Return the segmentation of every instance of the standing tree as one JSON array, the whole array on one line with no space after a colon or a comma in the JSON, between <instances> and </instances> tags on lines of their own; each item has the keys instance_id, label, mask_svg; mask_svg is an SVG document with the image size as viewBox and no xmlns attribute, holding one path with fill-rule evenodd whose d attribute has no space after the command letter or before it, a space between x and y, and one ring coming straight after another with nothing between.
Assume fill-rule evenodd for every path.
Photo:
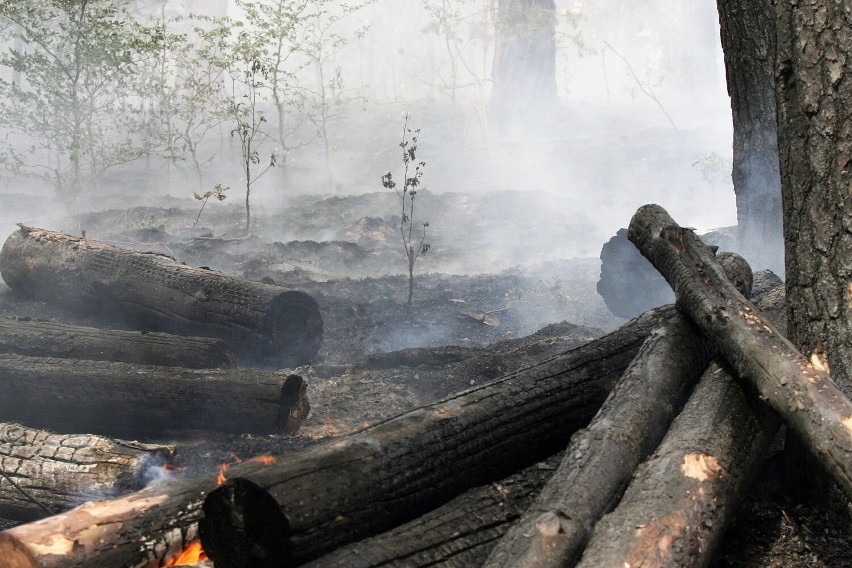
<instances>
[{"instance_id":1,"label":"standing tree","mask_svg":"<svg viewBox=\"0 0 852 568\"><path fill-rule=\"evenodd\" d=\"M18 173L35 176L48 180L62 197L75 204L83 191L90 188L99 175L107 168L140 157L145 151L136 135L137 128L129 96L131 75L135 64L156 42L135 33L138 29L120 7L119 2L111 0L18 0L0 2L0 18L17 46L0 55L0 66L12 70L12 80L0 79L0 125L14 134L12 143L7 146L2 155L5 165Z\"/></svg>"},{"instance_id":2,"label":"standing tree","mask_svg":"<svg viewBox=\"0 0 852 568\"><path fill-rule=\"evenodd\" d=\"M738 246L754 267L767 267L779 274L784 274L784 263L781 185L778 156L774 66L776 49L774 1L717 0L726 68L728 91L730 96L734 128L732 177L736 197L738 220Z\"/></svg>"},{"instance_id":3,"label":"standing tree","mask_svg":"<svg viewBox=\"0 0 852 568\"><path fill-rule=\"evenodd\" d=\"M492 73L493 85L490 104L492 115L500 126L511 126L524 121L532 109L539 113L545 113L557 104L556 62L556 49L555 32L556 20L554 0L498 0L496 47Z\"/></svg>"},{"instance_id":4,"label":"standing tree","mask_svg":"<svg viewBox=\"0 0 852 568\"><path fill-rule=\"evenodd\" d=\"M269 131L260 93L267 87L269 69L264 62L264 47L259 37L244 30L241 22L236 22L228 18L209 19L213 26L208 28L197 27L196 32L204 44L200 52L203 59L226 72L224 95L222 99L232 125L231 136L240 141L240 160L245 190L245 209L246 213L245 232L249 234L251 226L251 192L254 185L268 170L276 165L277 154L274 148L269 150L268 159L262 149L275 139Z\"/></svg>"},{"instance_id":5,"label":"standing tree","mask_svg":"<svg viewBox=\"0 0 852 568\"><path fill-rule=\"evenodd\" d=\"M852 32L852 0L828 0L824 2L777 0L777 99L786 263L786 282L789 339L817 366L829 367L832 377L848 395L852 395Z\"/></svg>"}]
</instances>

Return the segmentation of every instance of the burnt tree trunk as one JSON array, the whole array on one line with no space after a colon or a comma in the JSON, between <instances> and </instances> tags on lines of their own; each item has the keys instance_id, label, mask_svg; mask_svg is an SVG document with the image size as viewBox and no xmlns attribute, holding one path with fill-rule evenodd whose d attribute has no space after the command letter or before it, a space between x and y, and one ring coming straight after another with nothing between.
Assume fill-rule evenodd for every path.
<instances>
[{"instance_id":1,"label":"burnt tree trunk","mask_svg":"<svg viewBox=\"0 0 852 568\"><path fill-rule=\"evenodd\" d=\"M826 2L797 2L777 0L778 73L777 90L786 259L786 293L788 309L788 338L808 357L814 356L830 369L832 376L848 396L852 396L852 205L852 75L852 36L847 32L852 26L852 3L848 0L833 0Z\"/></svg>"},{"instance_id":2,"label":"burnt tree trunk","mask_svg":"<svg viewBox=\"0 0 852 568\"><path fill-rule=\"evenodd\" d=\"M752 398L746 396L739 384L719 366L713 365L702 378L683 410L652 457L639 468L616 509L599 522L578 566L584 568L597 568L603 566L653 566L657 567L708 566L724 531L749 483L759 468L780 422L777 416Z\"/></svg>"},{"instance_id":3,"label":"burnt tree trunk","mask_svg":"<svg viewBox=\"0 0 852 568\"><path fill-rule=\"evenodd\" d=\"M732 178L736 197L738 219L737 246L755 268L768 268L781 275L784 270L783 229L775 96L775 59L776 49L774 0L717 0L722 44L724 50L728 93L730 97L734 129Z\"/></svg>"},{"instance_id":4,"label":"burnt tree trunk","mask_svg":"<svg viewBox=\"0 0 852 568\"><path fill-rule=\"evenodd\" d=\"M555 0L499 0L497 9L496 42L492 73L493 83L490 102L491 112L497 124L502 128L524 126L530 118L542 118L557 105L555 21Z\"/></svg>"},{"instance_id":5,"label":"burnt tree trunk","mask_svg":"<svg viewBox=\"0 0 852 568\"><path fill-rule=\"evenodd\" d=\"M408 568L434 566L465 568L482 565L495 542L520 516L531 503L555 469L561 453L544 461L533 465L497 482L473 488L442 506L398 527L376 536L338 549L305 565L312 568L367 568L390 567Z\"/></svg>"},{"instance_id":6,"label":"burnt tree trunk","mask_svg":"<svg viewBox=\"0 0 852 568\"><path fill-rule=\"evenodd\" d=\"M597 521L615 506L637 467L658 444L712 358L713 349L685 315L678 314L653 332L588 427L575 434L558 469L532 507L496 546L485 565L490 568L505 567L559 567L576 562ZM750 291L752 277L749 267L741 257L728 253L722 261L731 280L742 283L744 294Z\"/></svg>"},{"instance_id":7,"label":"burnt tree trunk","mask_svg":"<svg viewBox=\"0 0 852 568\"><path fill-rule=\"evenodd\" d=\"M82 311L97 314L108 320L119 318L121 323L138 329L215 337L225 340L235 349L243 362L248 364L257 362L284 367L307 363L317 354L322 339L323 325L316 301L304 292L291 291L235 278L216 271L190 267L162 255L128 251L96 241L73 237L67 234L23 227L8 238L0 254L0 273L10 288L20 293Z\"/></svg>"},{"instance_id":8,"label":"burnt tree trunk","mask_svg":"<svg viewBox=\"0 0 852 568\"><path fill-rule=\"evenodd\" d=\"M249 370L197 370L84 360L35 358L16 355L0 355L0 420L20 422L28 426L64 432L87 432L130 439L159 436L184 430L202 430L238 433L292 433L298 428L308 409L305 385L300 376Z\"/></svg>"},{"instance_id":9,"label":"burnt tree trunk","mask_svg":"<svg viewBox=\"0 0 852 568\"><path fill-rule=\"evenodd\" d=\"M588 422L650 331L648 326L670 311L658 309L598 340L488 384L407 413L357 433L289 456L271 466L239 465L229 470L229 481L206 499L200 532L205 549L218 568L278 566L314 559L340 546L387 530L434 508L471 487L506 476L565 447L571 433Z\"/></svg>"},{"instance_id":10,"label":"burnt tree trunk","mask_svg":"<svg viewBox=\"0 0 852 568\"><path fill-rule=\"evenodd\" d=\"M164 472L163 467L174 453L174 448L105 438L88 434L56 434L48 431L28 429L18 424L0 422L0 516L25 521L43 517L63 511L93 499L111 498L123 493L140 489Z\"/></svg>"},{"instance_id":11,"label":"burnt tree trunk","mask_svg":"<svg viewBox=\"0 0 852 568\"><path fill-rule=\"evenodd\" d=\"M39 357L52 357L133 363L190 368L236 368L236 357L225 342L219 339L203 337L178 336L161 333L114 330L76 326L47 321L40 321L10 317L0 317L0 353L11 353Z\"/></svg>"},{"instance_id":12,"label":"burnt tree trunk","mask_svg":"<svg viewBox=\"0 0 852 568\"><path fill-rule=\"evenodd\" d=\"M818 358L814 357L809 361L728 282L712 251L690 230L680 228L660 206L646 205L639 209L630 222L629 237L672 285L681 308L712 341L737 374L748 382L802 439L847 495L852 498L852 403L837 386Z\"/></svg>"},{"instance_id":13,"label":"burnt tree trunk","mask_svg":"<svg viewBox=\"0 0 852 568\"><path fill-rule=\"evenodd\" d=\"M289 491L294 509L284 515L272 497L260 502L262 517L246 516L248 530L266 526L263 542L241 562L250 566L280 565L280 554L258 563L257 556L286 545L288 556L296 556L290 550L293 535L281 530L281 521L303 530L313 523L328 520L332 538L325 541L320 527L299 536L304 548L296 553L307 561L346 543L375 534L412 519L477 483L442 483L445 499L416 499L413 504L388 492L405 484L428 488L443 476L468 478L460 468L474 469L478 478L499 479L502 472L511 473L519 461L532 463L540 453L544 457L566 443L574 422L585 422L592 416L653 327L673 313L672 306L651 311L610 334L532 368L438 404L426 407L362 432L284 457L284 469L276 495ZM154 485L120 499L83 505L69 512L0 533L0 556L15 567L34 568L109 566L153 567L165 558L176 555L197 537L197 524L202 515L201 503L218 482L212 477ZM429 430L437 422L452 423L473 445L478 454L462 461L440 458L441 436L448 428ZM401 438L422 438L420 458L428 451L440 457L431 462L419 459L411 468L406 445L378 447L372 432L389 424ZM486 436L490 442L483 444L482 429L490 430L488 421L473 429L477 400L501 410L496 416L517 434L504 439L502 430ZM275 466L244 462L228 469L228 477L261 474ZM515 455L507 464L495 462L480 464L478 459L493 441L501 455ZM376 452L380 461L346 462L344 454L356 454ZM529 398L535 398L530 417L513 407ZM530 438L522 452L515 452L518 436ZM305 472L304 478L292 479L290 469ZM229 560L215 560L218 568L229 566ZM425 467L434 474L419 481ZM236 541L226 525L227 543ZM388 513L370 509L390 505ZM207 552L216 546L204 543ZM372 466L378 472L364 472ZM239 486L253 486L249 480ZM368 510L357 512L366 503Z\"/></svg>"}]
</instances>

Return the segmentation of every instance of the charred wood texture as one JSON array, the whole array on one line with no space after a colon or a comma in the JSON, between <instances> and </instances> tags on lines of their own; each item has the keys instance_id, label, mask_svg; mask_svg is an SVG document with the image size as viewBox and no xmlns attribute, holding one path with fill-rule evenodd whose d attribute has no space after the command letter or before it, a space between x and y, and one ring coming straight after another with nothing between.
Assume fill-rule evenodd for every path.
<instances>
[{"instance_id":1,"label":"charred wood texture","mask_svg":"<svg viewBox=\"0 0 852 568\"><path fill-rule=\"evenodd\" d=\"M97 314L107 320L120 319L120 323L137 329L221 338L233 347L244 364L258 363L283 367L300 365L311 361L318 351L322 340L323 324L316 301L310 295L235 278L216 271L189 267L167 256L129 251L100 242L75 237L62 233L23 227L8 238L0 254L0 273L12 290L49 302L57 302L76 310Z\"/></svg>"},{"instance_id":2,"label":"charred wood texture","mask_svg":"<svg viewBox=\"0 0 852 568\"><path fill-rule=\"evenodd\" d=\"M76 326L47 321L40 321L2 316L0 320L0 353L11 353L39 357L52 357L121 362L192 368L236 368L236 357L224 341L215 338L178 336L162 333L115 330Z\"/></svg>"},{"instance_id":3,"label":"charred wood texture","mask_svg":"<svg viewBox=\"0 0 852 568\"><path fill-rule=\"evenodd\" d=\"M473 488L442 506L411 521L375 537L340 548L306 565L312 568L368 568L389 567L409 568L435 566L465 568L482 565L497 539L515 522L531 503L555 469L560 453L545 461L538 463L497 482Z\"/></svg>"},{"instance_id":4,"label":"charred wood texture","mask_svg":"<svg viewBox=\"0 0 852 568\"><path fill-rule=\"evenodd\" d=\"M216 474L211 474L202 478L154 482L144 489L114 500L88 502L70 511L0 532L0 558L5 568L78 568L111 567L157 568L166 561L179 555L189 543L197 539L197 524L204 496L217 486Z\"/></svg>"},{"instance_id":5,"label":"charred wood texture","mask_svg":"<svg viewBox=\"0 0 852 568\"><path fill-rule=\"evenodd\" d=\"M565 447L572 432L588 423L657 321L671 314L670 308L651 312L608 335L576 349L480 387L415 410L355 434L289 455L272 465L242 464L229 469L229 480L206 499L200 531L204 548L218 568L280 566L314 559L342 545L382 532L425 513L472 487L503 477Z\"/></svg>"},{"instance_id":6,"label":"charred wood texture","mask_svg":"<svg viewBox=\"0 0 852 568\"><path fill-rule=\"evenodd\" d=\"M630 222L629 236L639 249L663 274L675 290L679 306L713 342L737 374L748 382L762 399L770 405L799 436L839 485L848 497L852 497L852 404L832 380L822 361L815 355L808 360L729 282L711 250L690 230L679 227L661 207L647 204L639 209Z\"/></svg>"},{"instance_id":7,"label":"charred wood texture","mask_svg":"<svg viewBox=\"0 0 852 568\"><path fill-rule=\"evenodd\" d=\"M130 491L138 490L164 472L163 467L174 453L174 448L105 438L87 434L56 434L48 431L28 429L18 424L0 422L0 516L22 520L31 520L66 510L95 498L111 498Z\"/></svg>"},{"instance_id":8,"label":"charred wood texture","mask_svg":"<svg viewBox=\"0 0 852 568\"><path fill-rule=\"evenodd\" d=\"M421 448L420 461L410 462L411 449L402 444L382 447L371 433L378 427L286 457L277 488L293 497L293 525L298 529L325 520L331 523L300 536L304 548L297 553L306 560L328 552L343 544L382 532L435 507L438 503L416 499L412 502L398 497L404 485L427 489L442 478L465 477L463 469L475 468L480 478L499 479L502 471L512 472L518 460L535 462L535 454L549 455L551 447L564 446L571 431L559 431L560 418L576 409L568 423L590 419L654 326L674 313L671 306L649 312L605 337L532 368L438 405L433 405L385 423L395 425L397 440L406 441L422 437L443 448L442 434L450 429L429 430L436 420L455 424L460 431L474 430L473 418L462 404L490 398L507 405L497 422L529 424L531 444L521 452L516 451L517 438L526 429L516 428L517 435L505 440L499 430L482 443L481 429L492 430L488 422L466 435L477 455L462 461L441 459L442 449ZM11 567L35 568L111 566L157 567L162 560L175 556L197 537L204 497L218 485L213 475L202 479L157 483L120 499L86 504L71 511L0 533L0 555ZM294 537L274 523L289 522L271 496L259 505L272 506L268 517L245 517L249 529L266 527L262 545L276 547ZM244 462L228 469L227 476L256 475L275 466ZM514 455L509 464L479 463L477 459L496 440L500 455ZM538 412L519 420L525 413L513 408L513 402L522 402L533 391L538 392ZM280 565L281 556L257 563L257 555L267 551L258 547L241 564L251 566ZM463 480L443 482L441 492L449 498L468 488ZM373 445L373 457L362 464L345 460L357 452L359 444L364 453ZM558 418L546 424L536 424L546 414ZM301 480L289 474L293 469L306 475ZM241 510L251 514L253 508L240 502ZM216 562L218 568L229 566L227 558ZM236 542L230 530L226 528L227 542ZM322 528L334 537L324 543ZM425 459L427 453L439 457L432 463ZM378 470L370 480L367 470ZM423 481L418 478L432 471Z\"/></svg>"},{"instance_id":9,"label":"charred wood texture","mask_svg":"<svg viewBox=\"0 0 852 568\"><path fill-rule=\"evenodd\" d=\"M575 434L558 469L532 507L496 546L485 565L489 567L559 567L576 562L597 521L615 506L637 467L659 443L713 356L713 349L685 315L679 314L655 329L588 427ZM731 279L744 283L743 289L747 294L752 278L749 267L741 257L727 253L722 261Z\"/></svg>"},{"instance_id":10,"label":"charred wood texture","mask_svg":"<svg viewBox=\"0 0 852 568\"><path fill-rule=\"evenodd\" d=\"M596 287L598 292L611 312L618 317L630 318L642 313L648 309L673 302L674 298L671 288L648 260L641 255L633 244L627 239L627 229L619 229L616 234L602 247L600 255L601 263L601 275Z\"/></svg>"},{"instance_id":11,"label":"charred wood texture","mask_svg":"<svg viewBox=\"0 0 852 568\"><path fill-rule=\"evenodd\" d=\"M0 355L0 420L20 422L28 426L69 433L86 432L124 438L153 437L185 430L202 430L241 433L293 433L308 412L306 388L300 376L250 370L199 370L82 360L28 357L16 355Z\"/></svg>"},{"instance_id":12,"label":"charred wood texture","mask_svg":"<svg viewBox=\"0 0 852 568\"><path fill-rule=\"evenodd\" d=\"M654 566L659 567L708 566L724 531L748 485L760 466L780 422L776 414L744 393L738 382L715 363L704 375L681 413L675 420L666 437L650 459L640 467L616 509L600 521L578 567L597 568L603 566Z\"/></svg>"}]
</instances>

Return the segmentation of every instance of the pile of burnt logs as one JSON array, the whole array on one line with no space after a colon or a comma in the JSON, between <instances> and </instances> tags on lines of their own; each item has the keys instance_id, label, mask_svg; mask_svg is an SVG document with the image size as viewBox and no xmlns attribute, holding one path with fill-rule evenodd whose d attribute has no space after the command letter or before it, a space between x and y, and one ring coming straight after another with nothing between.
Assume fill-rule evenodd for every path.
<instances>
[{"instance_id":1,"label":"pile of burnt logs","mask_svg":"<svg viewBox=\"0 0 852 568\"><path fill-rule=\"evenodd\" d=\"M292 434L299 428L310 408L303 379L295 374L246 368L286 368L312 361L322 341L323 322L316 303L308 294L241 280L211 270L191 268L167 257L124 250L96 241L23 226L7 239L0 253L0 275L15 293L94 317L106 327L98 328L13 317L0 317L0 482L0 517L21 520L39 519L96 499L113 498L142 488L165 474L174 454L173 446L126 441L142 439L162 440L205 431L246 434Z\"/></svg>"},{"instance_id":2,"label":"pile of burnt logs","mask_svg":"<svg viewBox=\"0 0 852 568\"><path fill-rule=\"evenodd\" d=\"M117 499L88 502L70 511L0 533L0 556L15 567L173 565L183 551L202 548L215 567L444 565L459 566L707 566L725 527L782 421L799 435L847 497L852 497L852 405L820 366L809 363L747 297L751 282L750 268L736 255L718 255L656 206L643 206L633 218L628 236L672 284L679 305L653 309L606 336L530 367L358 432L282 456L261 456L231 467L221 475L153 484Z\"/></svg>"}]
</instances>

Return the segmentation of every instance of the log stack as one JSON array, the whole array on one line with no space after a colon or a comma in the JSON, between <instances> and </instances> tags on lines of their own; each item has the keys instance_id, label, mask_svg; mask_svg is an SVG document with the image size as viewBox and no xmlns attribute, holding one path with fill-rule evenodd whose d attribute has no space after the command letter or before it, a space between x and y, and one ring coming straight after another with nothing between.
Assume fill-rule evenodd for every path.
<instances>
[{"instance_id":1,"label":"log stack","mask_svg":"<svg viewBox=\"0 0 852 568\"><path fill-rule=\"evenodd\" d=\"M63 233L22 226L10 236L0 252L0 274L9 287L22 294L100 317L131 329L168 332L183 335L200 335L222 339L234 348L243 364L281 367L293 367L310 362L319 350L323 334L323 322L316 301L306 293L240 279L208 269L189 267L169 257L157 254L135 252L114 247L102 242L76 237Z\"/></svg>"},{"instance_id":2,"label":"log stack","mask_svg":"<svg viewBox=\"0 0 852 568\"><path fill-rule=\"evenodd\" d=\"M222 481L207 477L151 486L119 499L90 503L56 516L0 533L0 556L17 568L102 565L155 567L198 538L216 568L269 567L313 562L314 566L461 565L510 566L707 566L736 504L746 490L780 424L785 423L806 443L848 498L852 498L852 403L836 388L827 371L799 354L764 314L743 296L751 285L750 272L737 257L719 257L689 230L680 228L660 207L647 205L637 212L629 228L630 239L672 285L679 306L652 310L609 335L531 367L344 437L282 456L267 456L231 467ZM518 490L518 472L563 449L564 455L521 479L533 481Z\"/></svg>"}]
</instances>

